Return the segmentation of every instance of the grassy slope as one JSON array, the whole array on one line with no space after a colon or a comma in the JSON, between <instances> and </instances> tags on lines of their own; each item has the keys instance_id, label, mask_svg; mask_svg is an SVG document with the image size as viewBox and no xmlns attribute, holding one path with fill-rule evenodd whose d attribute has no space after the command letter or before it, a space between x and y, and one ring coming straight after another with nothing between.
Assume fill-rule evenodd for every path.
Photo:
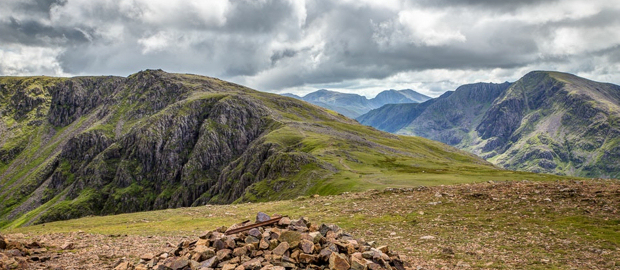
<instances>
[{"instance_id":1,"label":"grassy slope","mask_svg":"<svg viewBox=\"0 0 620 270\"><path fill-rule=\"evenodd\" d=\"M183 236L193 238L206 230L253 218L256 212L279 213L293 217L306 216L313 222L335 223L357 236L389 245L407 256L414 265L434 269L469 265L474 268L513 269L590 269L607 268L613 263L620 263L620 220L617 213L620 202L620 184L616 181L519 181L456 185L419 188L403 192L381 192L373 191L315 198L301 197L295 200L222 206L207 206L99 217L91 217L8 230L2 233L24 233L30 238L39 239L49 234L61 244L65 241L80 241L84 235L71 239L73 232L81 231L99 238L106 237L96 235L125 235L139 240L123 253L114 253L118 258L131 254L130 259L136 261L140 253L131 252L147 242L157 241L158 237ZM93 256L101 247L77 252L83 256ZM420 236L434 235L436 240L421 240ZM156 244L156 252L166 251L162 243Z\"/></svg>"},{"instance_id":2,"label":"grassy slope","mask_svg":"<svg viewBox=\"0 0 620 270\"><path fill-rule=\"evenodd\" d=\"M361 191L373 188L380 189L387 187L412 187L420 185L434 185L475 182L490 180L559 179L554 176L500 170L474 156L440 143L417 137L396 136L363 126L334 112L289 98L255 91L215 79L192 75L167 74L172 81L197 90L185 99L174 104L181 106L194 100L211 98L215 95L244 95L257 100L273 111L273 121L278 123L263 139L299 153L306 153L329 165L331 169L320 168L312 164L305 166L295 175L260 182L248 187L246 194L237 201L260 201L295 198L300 195L319 194L323 195L336 194L347 191ZM129 92L117 93L117 103L109 117L97 121L95 109L91 114L83 116L70 125L59 129L44 121L30 136L30 141L25 149L15 160L21 161L23 166L14 168L2 181L7 191L2 198L19 190L26 184L36 185L35 180L38 172L44 169L58 153L57 147L84 130L101 130L110 138L124 135L135 127L148 123L148 119L133 119L126 117L127 113L140 108L141 104L127 105ZM0 219L0 227L13 228L32 222L41 214L51 209L57 212L72 209L89 208L89 196L93 195L92 190L86 189L76 198L65 202L63 193L56 194L49 201L17 219ZM0 216L7 214L27 198L31 194L22 194L12 206L0 210ZM200 92L206 84L212 89L226 89L220 93ZM44 144L41 139L42 134L49 134L52 128L54 136ZM274 186L286 186L286 192L275 190ZM125 189L118 189L113 195L122 195ZM15 130L28 128L25 122ZM9 166L0 167L0 173L5 172ZM71 180L71 174L67 171L67 179ZM10 185L16 181L22 181L16 185ZM13 77L4 80L18 80Z\"/></svg>"}]
</instances>

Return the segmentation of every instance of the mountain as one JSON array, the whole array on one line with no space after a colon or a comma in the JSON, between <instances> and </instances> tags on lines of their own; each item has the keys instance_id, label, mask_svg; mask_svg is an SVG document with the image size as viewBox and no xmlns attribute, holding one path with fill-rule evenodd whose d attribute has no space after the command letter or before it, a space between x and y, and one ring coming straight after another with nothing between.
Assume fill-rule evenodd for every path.
<instances>
[{"instance_id":1,"label":"mountain","mask_svg":"<svg viewBox=\"0 0 620 270\"><path fill-rule=\"evenodd\" d=\"M317 91L310 93L303 97L288 93L282 95L303 100L310 103L338 112L348 117L353 118L358 117L372 110L387 104L416 103L420 103L432 98L416 92L410 89L398 90L387 90L380 92L374 99L367 99L366 97L356 94L343 93L322 89Z\"/></svg>"},{"instance_id":2,"label":"mountain","mask_svg":"<svg viewBox=\"0 0 620 270\"><path fill-rule=\"evenodd\" d=\"M620 85L596 82L565 73L534 70L512 84L476 84L459 87L454 93L437 98L423 112L413 107L394 113L388 106L370 112L358 118L360 123L370 125L399 134L416 135L443 142L479 155L497 165L510 169L589 177L620 178L620 172ZM403 121L404 114L408 120Z\"/></svg>"},{"instance_id":3,"label":"mountain","mask_svg":"<svg viewBox=\"0 0 620 270\"><path fill-rule=\"evenodd\" d=\"M535 178L540 176L503 171L476 156L441 143L417 137L399 136L379 131L333 112L296 99L260 92L214 78L185 74L172 74L157 70L147 70L125 77L85 77L63 78L41 77L0 77L0 227L9 227L86 216L212 204L297 198L301 195L330 194L390 186L399 187L505 179Z\"/></svg>"},{"instance_id":4,"label":"mountain","mask_svg":"<svg viewBox=\"0 0 620 270\"><path fill-rule=\"evenodd\" d=\"M370 100L370 102L374 107L378 108L384 105L389 104L414 103L421 103L432 98L414 91L410 89L398 90L391 89L380 92L376 97Z\"/></svg>"},{"instance_id":5,"label":"mountain","mask_svg":"<svg viewBox=\"0 0 620 270\"><path fill-rule=\"evenodd\" d=\"M363 96L355 94L343 93L323 89L310 93L300 99L305 101L340 113L348 117L358 116L368 111L372 106L369 100Z\"/></svg>"}]
</instances>

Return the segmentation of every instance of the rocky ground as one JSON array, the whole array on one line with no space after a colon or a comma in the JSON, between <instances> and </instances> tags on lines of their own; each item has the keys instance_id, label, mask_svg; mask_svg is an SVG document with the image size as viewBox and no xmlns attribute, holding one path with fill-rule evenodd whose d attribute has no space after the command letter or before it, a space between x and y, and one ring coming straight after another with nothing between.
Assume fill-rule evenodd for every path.
<instances>
[{"instance_id":1,"label":"rocky ground","mask_svg":"<svg viewBox=\"0 0 620 270\"><path fill-rule=\"evenodd\" d=\"M206 211L215 215L233 215L235 211L270 209L275 205L284 209L283 214L309 217L310 222L319 224L323 222L336 223L352 235L376 241L378 245L389 245L391 250L398 251L403 259L416 269L620 269L620 182L612 180L589 180L584 181L536 182L524 181L416 188L412 189L392 189L334 196L302 198L297 200L265 204L245 204L236 208L223 206L187 209L178 211ZM0 260L4 266L11 265L28 269L111 269L126 261L139 266L140 257L146 254L156 255L176 251L179 243L195 241L205 230L170 236L163 234L105 234L77 231L61 233L46 233L43 227L36 230L11 231L4 236L9 245L0 251ZM22 246L11 246L11 242L19 242Z\"/></svg>"}]
</instances>

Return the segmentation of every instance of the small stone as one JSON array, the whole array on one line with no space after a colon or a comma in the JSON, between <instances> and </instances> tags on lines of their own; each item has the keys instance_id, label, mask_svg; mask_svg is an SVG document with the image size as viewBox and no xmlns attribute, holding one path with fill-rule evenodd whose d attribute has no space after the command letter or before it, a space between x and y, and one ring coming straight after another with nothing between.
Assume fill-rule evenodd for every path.
<instances>
[{"instance_id":1,"label":"small stone","mask_svg":"<svg viewBox=\"0 0 620 270\"><path fill-rule=\"evenodd\" d=\"M267 221L271 219L270 216L262 212L258 212L257 216L256 217L256 222L262 222Z\"/></svg>"},{"instance_id":2,"label":"small stone","mask_svg":"<svg viewBox=\"0 0 620 270\"><path fill-rule=\"evenodd\" d=\"M263 240L262 238L259 245L259 249L260 249L264 250L269 248L269 242L263 238Z\"/></svg>"},{"instance_id":3,"label":"small stone","mask_svg":"<svg viewBox=\"0 0 620 270\"><path fill-rule=\"evenodd\" d=\"M245 243L247 244L251 244L258 243L261 241L259 239L253 236L247 236L245 239Z\"/></svg>"},{"instance_id":4,"label":"small stone","mask_svg":"<svg viewBox=\"0 0 620 270\"><path fill-rule=\"evenodd\" d=\"M114 269L115 270L131 270L135 268L131 262L121 262L121 263L117 265Z\"/></svg>"},{"instance_id":5,"label":"small stone","mask_svg":"<svg viewBox=\"0 0 620 270\"><path fill-rule=\"evenodd\" d=\"M385 269L383 268L378 264L373 262L372 262L368 264L367 265L368 269L372 270L376 270Z\"/></svg>"},{"instance_id":6,"label":"small stone","mask_svg":"<svg viewBox=\"0 0 620 270\"><path fill-rule=\"evenodd\" d=\"M273 239L269 241L269 250L273 250L274 249L278 246L279 242L278 240Z\"/></svg>"},{"instance_id":7,"label":"small stone","mask_svg":"<svg viewBox=\"0 0 620 270\"><path fill-rule=\"evenodd\" d=\"M283 256L285 252L289 249L290 246L289 243L285 242L281 242L275 249L273 249L272 253L276 255Z\"/></svg>"},{"instance_id":8,"label":"small stone","mask_svg":"<svg viewBox=\"0 0 620 270\"><path fill-rule=\"evenodd\" d=\"M350 266L350 265L345 256L337 253L332 253L329 258L329 268L333 270L349 270Z\"/></svg>"},{"instance_id":9,"label":"small stone","mask_svg":"<svg viewBox=\"0 0 620 270\"><path fill-rule=\"evenodd\" d=\"M141 254L140 259L147 261L149 261L153 259L154 255L151 253L147 253L142 255Z\"/></svg>"},{"instance_id":10,"label":"small stone","mask_svg":"<svg viewBox=\"0 0 620 270\"><path fill-rule=\"evenodd\" d=\"M204 261L200 264L199 268L213 268L217 265L218 261L217 256L214 256L209 259L205 261Z\"/></svg>"},{"instance_id":11,"label":"small stone","mask_svg":"<svg viewBox=\"0 0 620 270\"><path fill-rule=\"evenodd\" d=\"M197 254L199 254L199 259L196 261L202 261L210 258L214 256L215 256L216 253L214 249L209 247L203 246L196 246L194 250L193 251Z\"/></svg>"},{"instance_id":12,"label":"small stone","mask_svg":"<svg viewBox=\"0 0 620 270\"><path fill-rule=\"evenodd\" d=\"M74 248L74 244L70 242L65 242L60 248L63 250L69 250Z\"/></svg>"},{"instance_id":13,"label":"small stone","mask_svg":"<svg viewBox=\"0 0 620 270\"><path fill-rule=\"evenodd\" d=\"M343 253L350 254L352 254L356 252L356 251L353 245L347 242L338 242L336 243L335 243L338 248L339 251Z\"/></svg>"},{"instance_id":14,"label":"small stone","mask_svg":"<svg viewBox=\"0 0 620 270\"><path fill-rule=\"evenodd\" d=\"M433 240L437 238L435 236L427 235L429 236L424 236L420 237L420 240Z\"/></svg>"},{"instance_id":15,"label":"small stone","mask_svg":"<svg viewBox=\"0 0 620 270\"><path fill-rule=\"evenodd\" d=\"M296 231L285 231L287 232L283 232L278 239L281 242L288 242L288 244L292 247L296 247L299 245L301 238L301 233Z\"/></svg>"},{"instance_id":16,"label":"small stone","mask_svg":"<svg viewBox=\"0 0 620 270\"><path fill-rule=\"evenodd\" d=\"M233 270L238 266L235 264L226 264L222 266L222 270Z\"/></svg>"},{"instance_id":17,"label":"small stone","mask_svg":"<svg viewBox=\"0 0 620 270\"><path fill-rule=\"evenodd\" d=\"M317 262L319 258L317 255L307 254L301 253L303 254L299 254L298 261L299 259L299 262L307 264L312 264Z\"/></svg>"},{"instance_id":18,"label":"small stone","mask_svg":"<svg viewBox=\"0 0 620 270\"><path fill-rule=\"evenodd\" d=\"M234 249L233 254L233 256L238 257L240 257L247 254L248 252L247 248L244 246L245 247L241 247Z\"/></svg>"},{"instance_id":19,"label":"small stone","mask_svg":"<svg viewBox=\"0 0 620 270\"><path fill-rule=\"evenodd\" d=\"M7 245L7 244L3 236L1 234L0 237L0 249L6 249Z\"/></svg>"},{"instance_id":20,"label":"small stone","mask_svg":"<svg viewBox=\"0 0 620 270\"><path fill-rule=\"evenodd\" d=\"M270 231L270 239L278 239L281 233L281 230L277 228L272 228Z\"/></svg>"},{"instance_id":21,"label":"small stone","mask_svg":"<svg viewBox=\"0 0 620 270\"><path fill-rule=\"evenodd\" d=\"M290 218L286 217L283 217L283 218L279 220L278 225L283 226L287 226L291 224L291 222Z\"/></svg>"},{"instance_id":22,"label":"small stone","mask_svg":"<svg viewBox=\"0 0 620 270\"><path fill-rule=\"evenodd\" d=\"M367 268L367 263L365 259L356 257L357 256L351 256L351 269L356 270L366 270Z\"/></svg>"},{"instance_id":23,"label":"small stone","mask_svg":"<svg viewBox=\"0 0 620 270\"><path fill-rule=\"evenodd\" d=\"M224 238L223 240L227 245L230 248L235 248L233 247L237 246L235 241L236 240L231 237L226 237L228 238Z\"/></svg>"},{"instance_id":24,"label":"small stone","mask_svg":"<svg viewBox=\"0 0 620 270\"><path fill-rule=\"evenodd\" d=\"M300 244L301 248L304 253L310 254L314 253L314 243L310 241L306 240L302 240Z\"/></svg>"},{"instance_id":25,"label":"small stone","mask_svg":"<svg viewBox=\"0 0 620 270\"><path fill-rule=\"evenodd\" d=\"M220 261L224 261L226 259L230 258L231 253L232 255L232 250L228 249L224 249L217 251L216 256L219 262Z\"/></svg>"},{"instance_id":26,"label":"small stone","mask_svg":"<svg viewBox=\"0 0 620 270\"><path fill-rule=\"evenodd\" d=\"M6 251L6 254L13 257L18 257L25 256L25 253L18 249L13 249Z\"/></svg>"},{"instance_id":27,"label":"small stone","mask_svg":"<svg viewBox=\"0 0 620 270\"><path fill-rule=\"evenodd\" d=\"M213 231L209 231L199 237L201 239L206 240L210 239L212 234L213 234Z\"/></svg>"},{"instance_id":28,"label":"small stone","mask_svg":"<svg viewBox=\"0 0 620 270\"><path fill-rule=\"evenodd\" d=\"M233 270L245 270L246 269L243 265L239 265Z\"/></svg>"},{"instance_id":29,"label":"small stone","mask_svg":"<svg viewBox=\"0 0 620 270\"><path fill-rule=\"evenodd\" d=\"M388 252L389 254L389 250L388 246L381 246L377 248L378 250L382 252L387 254Z\"/></svg>"},{"instance_id":30,"label":"small stone","mask_svg":"<svg viewBox=\"0 0 620 270\"><path fill-rule=\"evenodd\" d=\"M249 231L248 230L248 235L252 236L258 239L261 239L262 238L262 234L259 229L255 228L254 228Z\"/></svg>"},{"instance_id":31,"label":"small stone","mask_svg":"<svg viewBox=\"0 0 620 270\"><path fill-rule=\"evenodd\" d=\"M257 270L261 268L262 267L261 260L258 258L254 258L256 259L252 259L242 264L242 266L245 268L243 269Z\"/></svg>"},{"instance_id":32,"label":"small stone","mask_svg":"<svg viewBox=\"0 0 620 270\"><path fill-rule=\"evenodd\" d=\"M323 237L320 232L316 231L314 232L310 232L308 235L313 239L311 240L315 243L319 243L321 238L323 238Z\"/></svg>"},{"instance_id":33,"label":"small stone","mask_svg":"<svg viewBox=\"0 0 620 270\"><path fill-rule=\"evenodd\" d=\"M225 242L220 239L216 239L213 245L213 246L215 249L219 251L219 250L228 249L229 247ZM230 248L232 248L231 246Z\"/></svg>"},{"instance_id":34,"label":"small stone","mask_svg":"<svg viewBox=\"0 0 620 270\"><path fill-rule=\"evenodd\" d=\"M324 261L327 261L333 252L333 251L327 248L325 248L321 250L319 254L320 259Z\"/></svg>"},{"instance_id":35,"label":"small stone","mask_svg":"<svg viewBox=\"0 0 620 270\"><path fill-rule=\"evenodd\" d=\"M331 231L336 233L340 232L341 229L336 225L330 225L322 224L319 229L320 233L324 236L327 236L327 232Z\"/></svg>"},{"instance_id":36,"label":"small stone","mask_svg":"<svg viewBox=\"0 0 620 270\"><path fill-rule=\"evenodd\" d=\"M182 269L190 265L189 260L185 259L176 259L170 266L170 268L173 270L177 270Z\"/></svg>"}]
</instances>

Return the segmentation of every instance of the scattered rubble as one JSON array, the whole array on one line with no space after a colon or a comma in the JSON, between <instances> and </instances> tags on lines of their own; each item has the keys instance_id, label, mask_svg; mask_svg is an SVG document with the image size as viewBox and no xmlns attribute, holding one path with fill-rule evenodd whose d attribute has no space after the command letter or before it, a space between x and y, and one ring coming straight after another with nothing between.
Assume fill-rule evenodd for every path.
<instances>
[{"instance_id":1,"label":"scattered rubble","mask_svg":"<svg viewBox=\"0 0 620 270\"><path fill-rule=\"evenodd\" d=\"M297 269L372 270L386 269L405 270L408 266L397 253L384 246L377 247L375 243L356 238L348 234L336 225L328 224L319 225L311 223L306 218L292 219L275 215L273 219L264 213L258 213L255 224L248 221L234 225L229 228L223 227L208 232L193 241L182 241L173 250L155 255L151 253L140 256L140 262L135 266L129 261L120 262L115 266L115 270L147 270L151 269L164 270L209 270L213 269L232 270L274 270Z\"/></svg>"},{"instance_id":2,"label":"scattered rubble","mask_svg":"<svg viewBox=\"0 0 620 270\"><path fill-rule=\"evenodd\" d=\"M7 240L0 234L0 269L26 269L29 265L29 261L36 261L43 262L48 260L51 258L42 255L47 249L42 248L40 244L35 241L28 244L24 244L20 242Z\"/></svg>"}]
</instances>

